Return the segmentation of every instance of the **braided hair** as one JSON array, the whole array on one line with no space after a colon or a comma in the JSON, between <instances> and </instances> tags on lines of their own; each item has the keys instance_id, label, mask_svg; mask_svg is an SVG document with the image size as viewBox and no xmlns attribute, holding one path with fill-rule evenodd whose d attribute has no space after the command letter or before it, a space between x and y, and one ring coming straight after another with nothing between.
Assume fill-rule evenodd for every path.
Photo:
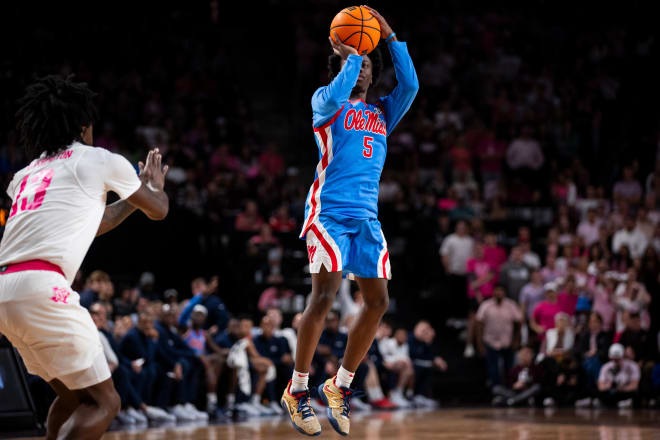
<instances>
[{"instance_id":1,"label":"braided hair","mask_svg":"<svg viewBox=\"0 0 660 440\"><path fill-rule=\"evenodd\" d=\"M16 114L20 139L29 157L34 157L45 151L47 156L53 155L69 146L73 142L81 139L81 131L83 126L87 126L93 123L97 116L97 110L92 100L97 95L89 89L86 83L72 82L73 74L65 78L58 75L50 75L39 79L28 87L24 96L19 101L19 109Z\"/></svg>"},{"instance_id":2,"label":"braided hair","mask_svg":"<svg viewBox=\"0 0 660 440\"><path fill-rule=\"evenodd\" d=\"M377 85L378 81L383 70L383 64L382 53L378 47L367 55L370 59L372 63L372 84L373 86ZM333 53L328 58L328 76L331 81L341 71L342 63L341 65L342 58L338 55Z\"/></svg>"}]
</instances>

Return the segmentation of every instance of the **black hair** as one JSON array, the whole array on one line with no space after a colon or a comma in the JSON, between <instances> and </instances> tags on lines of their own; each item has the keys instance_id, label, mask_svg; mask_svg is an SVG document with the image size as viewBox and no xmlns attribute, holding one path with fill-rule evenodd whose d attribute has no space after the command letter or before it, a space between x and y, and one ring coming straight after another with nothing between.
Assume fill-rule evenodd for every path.
<instances>
[{"instance_id":1,"label":"black hair","mask_svg":"<svg viewBox=\"0 0 660 440\"><path fill-rule=\"evenodd\" d=\"M96 94L89 89L86 83L77 83L72 80L73 76L64 77L57 75L50 75L39 79L28 87L24 96L19 101L19 109L16 114L20 139L29 157L33 157L45 151L47 156L53 155L69 146L73 142L81 139L81 127L90 125L97 118L97 110L93 102Z\"/></svg>"},{"instance_id":2,"label":"black hair","mask_svg":"<svg viewBox=\"0 0 660 440\"><path fill-rule=\"evenodd\" d=\"M382 54L379 48L376 48L367 55L370 59L372 63L372 86L377 85L383 70L383 61ZM328 58L328 76L331 81L341 70L342 65L341 64L342 58L338 55L333 53Z\"/></svg>"}]
</instances>

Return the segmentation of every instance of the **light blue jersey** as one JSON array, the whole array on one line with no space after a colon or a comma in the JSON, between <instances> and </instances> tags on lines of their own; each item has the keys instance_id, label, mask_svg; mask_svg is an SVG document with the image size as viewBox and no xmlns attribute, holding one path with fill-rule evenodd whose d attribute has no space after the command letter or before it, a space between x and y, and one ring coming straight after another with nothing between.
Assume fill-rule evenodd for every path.
<instances>
[{"instance_id":1,"label":"light blue jersey","mask_svg":"<svg viewBox=\"0 0 660 440\"><path fill-rule=\"evenodd\" d=\"M371 220L370 237L379 239L372 249L379 261L373 262L374 270L371 275L383 277L383 272L388 266L386 244L377 220L379 183L387 152L387 137L408 110L418 91L418 79L405 42L391 41L388 45L392 58L398 84L390 95L380 98L376 104L369 104L361 100L349 100L350 95L357 82L363 58L357 55L349 55L342 69L329 85L319 88L312 96L313 126L320 157L316 170L315 177L307 198L304 225L300 236L307 239L312 271L318 266L313 260L316 254L330 272L342 270L342 260L345 266L348 258L340 249L363 248L357 243L338 246L339 237L333 237L328 234L329 229L342 236L341 240L359 241L358 232L343 234L341 225L351 220ZM365 231L365 228L351 228L355 231ZM381 269L376 273L376 264ZM360 276L368 276L364 274L355 273ZM310 245L310 239L316 243ZM323 252L317 250L320 245Z\"/></svg>"}]
</instances>

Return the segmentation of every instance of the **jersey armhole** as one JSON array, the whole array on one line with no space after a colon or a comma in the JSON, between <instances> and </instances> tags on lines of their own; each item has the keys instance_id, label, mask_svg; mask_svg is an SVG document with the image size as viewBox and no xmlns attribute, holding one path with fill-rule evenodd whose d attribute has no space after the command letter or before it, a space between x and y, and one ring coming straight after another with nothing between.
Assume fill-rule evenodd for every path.
<instances>
[{"instance_id":1,"label":"jersey armhole","mask_svg":"<svg viewBox=\"0 0 660 440\"><path fill-rule=\"evenodd\" d=\"M313 127L314 132L315 131L319 131L324 129L333 124L338 117L344 109L345 105L342 105L342 106L334 115L331 119L317 127Z\"/></svg>"}]
</instances>

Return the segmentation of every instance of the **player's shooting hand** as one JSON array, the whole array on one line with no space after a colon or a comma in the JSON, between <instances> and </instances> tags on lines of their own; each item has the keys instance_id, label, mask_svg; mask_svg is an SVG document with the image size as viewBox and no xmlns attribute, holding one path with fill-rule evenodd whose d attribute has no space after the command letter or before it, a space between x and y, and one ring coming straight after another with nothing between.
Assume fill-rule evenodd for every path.
<instances>
[{"instance_id":1,"label":"player's shooting hand","mask_svg":"<svg viewBox=\"0 0 660 440\"><path fill-rule=\"evenodd\" d=\"M140 171L139 175L142 181L151 187L155 190L161 191L164 189L165 177L169 169L168 165L162 166L162 156L160 153L158 147L153 150L150 150L145 162L139 162L138 164Z\"/></svg>"},{"instance_id":2,"label":"player's shooting hand","mask_svg":"<svg viewBox=\"0 0 660 440\"><path fill-rule=\"evenodd\" d=\"M381 38L384 39L388 38L393 32L392 28L389 25L382 15L372 8L365 5L361 5L364 7L374 16L379 23L381 30Z\"/></svg>"},{"instance_id":3,"label":"player's shooting hand","mask_svg":"<svg viewBox=\"0 0 660 440\"><path fill-rule=\"evenodd\" d=\"M357 50L353 47L345 44L341 42L341 40L336 32L333 32L335 38L328 37L334 53L338 55L343 59L346 59L349 55L353 54L357 55L358 54Z\"/></svg>"}]
</instances>

